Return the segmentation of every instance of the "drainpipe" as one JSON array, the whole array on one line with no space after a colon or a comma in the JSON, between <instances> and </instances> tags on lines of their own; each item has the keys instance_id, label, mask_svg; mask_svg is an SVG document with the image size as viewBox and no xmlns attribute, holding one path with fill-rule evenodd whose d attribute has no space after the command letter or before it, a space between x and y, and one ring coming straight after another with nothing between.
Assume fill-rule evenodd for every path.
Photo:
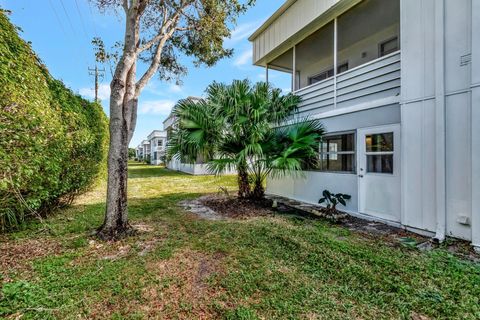
<instances>
[{"instance_id":1,"label":"drainpipe","mask_svg":"<svg viewBox=\"0 0 480 320\"><path fill-rule=\"evenodd\" d=\"M337 53L338 49L338 21L336 17L334 20L334 44L333 48L334 52L333 58L334 56L334 79L333 77L334 83L333 82L334 88L334 108L338 107L337 106L337 74L338 68L337 70L338 61L338 57Z\"/></svg>"},{"instance_id":2,"label":"drainpipe","mask_svg":"<svg viewBox=\"0 0 480 320\"><path fill-rule=\"evenodd\" d=\"M436 161L436 183L435 187L437 220L436 233L434 239L437 242L444 242L446 235L446 223L447 219L446 214L446 142L445 97L445 0L437 0L435 3L435 90L435 129L436 143L435 147Z\"/></svg>"}]
</instances>

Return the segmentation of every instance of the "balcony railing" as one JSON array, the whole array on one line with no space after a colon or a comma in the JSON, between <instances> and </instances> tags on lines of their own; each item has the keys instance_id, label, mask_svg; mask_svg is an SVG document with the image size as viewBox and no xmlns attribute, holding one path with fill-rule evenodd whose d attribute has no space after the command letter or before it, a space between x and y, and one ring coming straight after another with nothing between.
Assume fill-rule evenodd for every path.
<instances>
[{"instance_id":1,"label":"balcony railing","mask_svg":"<svg viewBox=\"0 0 480 320\"><path fill-rule=\"evenodd\" d=\"M326 112L336 109L348 107L391 97L399 96L400 90L401 53L398 51L377 59L342 73L294 92L302 98L298 114L304 116Z\"/></svg>"}]
</instances>

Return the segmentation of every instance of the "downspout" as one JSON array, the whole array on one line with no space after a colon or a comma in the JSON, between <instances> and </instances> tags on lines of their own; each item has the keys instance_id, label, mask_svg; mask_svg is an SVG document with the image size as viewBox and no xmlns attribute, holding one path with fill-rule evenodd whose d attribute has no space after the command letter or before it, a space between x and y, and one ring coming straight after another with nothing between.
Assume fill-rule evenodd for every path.
<instances>
[{"instance_id":1,"label":"downspout","mask_svg":"<svg viewBox=\"0 0 480 320\"><path fill-rule=\"evenodd\" d=\"M333 87L334 85L334 109L336 109L337 105L337 76L338 66L337 68L338 62L338 55L337 50L338 52L338 21L336 17L334 20L334 33L333 37L334 41L333 47L334 53L333 51L334 63L334 73L333 71L334 76L333 81L334 79Z\"/></svg>"},{"instance_id":2,"label":"downspout","mask_svg":"<svg viewBox=\"0 0 480 320\"><path fill-rule=\"evenodd\" d=\"M437 0L435 3L435 91L435 129L436 143L435 147L436 161L436 183L435 187L437 220L436 231L434 241L442 243L446 237L446 223L447 219L446 214L446 127L445 110L446 106L445 95L445 0Z\"/></svg>"}]
</instances>

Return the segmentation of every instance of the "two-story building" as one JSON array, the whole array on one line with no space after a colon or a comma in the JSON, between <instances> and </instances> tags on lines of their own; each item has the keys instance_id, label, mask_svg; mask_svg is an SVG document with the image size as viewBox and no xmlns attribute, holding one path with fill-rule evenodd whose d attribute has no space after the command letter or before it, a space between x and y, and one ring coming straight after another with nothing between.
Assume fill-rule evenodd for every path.
<instances>
[{"instance_id":1,"label":"two-story building","mask_svg":"<svg viewBox=\"0 0 480 320\"><path fill-rule=\"evenodd\" d=\"M143 144L141 143L136 147L135 152L136 150L136 159L140 161L143 159Z\"/></svg>"},{"instance_id":2,"label":"two-story building","mask_svg":"<svg viewBox=\"0 0 480 320\"><path fill-rule=\"evenodd\" d=\"M442 242L446 235L471 241L474 246L480 246L480 1L474 0L287 0L249 39L253 45L253 64L265 68L268 77L269 69L290 73L292 91L303 99L295 116L321 119L328 132L319 149L319 160L316 168L306 171L303 178L268 179L266 192L316 204L324 189L352 195L345 209L351 214L388 223L433 236Z\"/></svg>"},{"instance_id":3,"label":"two-story building","mask_svg":"<svg viewBox=\"0 0 480 320\"><path fill-rule=\"evenodd\" d=\"M143 160L150 161L151 151L150 141L148 140L143 140L141 143L143 147Z\"/></svg>"},{"instance_id":4,"label":"two-story building","mask_svg":"<svg viewBox=\"0 0 480 320\"><path fill-rule=\"evenodd\" d=\"M204 164L200 156L195 163L188 163L182 162L180 158L174 157L166 163L167 168L172 170L179 171L190 174L195 175L206 175L210 174L207 168L206 164ZM178 120L174 114L170 113L163 123L164 130L167 134L167 143L169 137L173 131L177 128L178 124ZM199 99L201 98L190 97L190 99Z\"/></svg>"},{"instance_id":5,"label":"two-story building","mask_svg":"<svg viewBox=\"0 0 480 320\"><path fill-rule=\"evenodd\" d=\"M149 141L150 149L150 164L154 165L158 165L163 164L166 154L167 132L159 130L155 130L147 136L147 140Z\"/></svg>"}]
</instances>

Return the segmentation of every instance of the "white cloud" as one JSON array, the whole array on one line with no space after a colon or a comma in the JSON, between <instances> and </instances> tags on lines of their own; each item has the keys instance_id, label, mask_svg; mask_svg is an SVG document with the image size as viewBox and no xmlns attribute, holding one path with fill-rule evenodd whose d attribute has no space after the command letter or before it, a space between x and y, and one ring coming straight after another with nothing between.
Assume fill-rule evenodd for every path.
<instances>
[{"instance_id":1,"label":"white cloud","mask_svg":"<svg viewBox=\"0 0 480 320\"><path fill-rule=\"evenodd\" d=\"M237 66L242 66L248 64L250 64L253 56L251 48L241 53L234 61L234 65Z\"/></svg>"},{"instance_id":2,"label":"white cloud","mask_svg":"<svg viewBox=\"0 0 480 320\"><path fill-rule=\"evenodd\" d=\"M142 114L151 114L168 115L175 104L175 101L169 100L151 100L153 101L148 101L140 102L139 107L139 113Z\"/></svg>"},{"instance_id":3,"label":"white cloud","mask_svg":"<svg viewBox=\"0 0 480 320\"><path fill-rule=\"evenodd\" d=\"M98 94L98 98L101 100L106 100L110 98L110 86L107 84L100 84L99 87ZM87 98L94 99L95 97L95 92L93 88L81 88L79 91L80 95L81 95Z\"/></svg>"},{"instance_id":4,"label":"white cloud","mask_svg":"<svg viewBox=\"0 0 480 320\"><path fill-rule=\"evenodd\" d=\"M174 84L171 84L169 88L169 91L173 93L179 93L183 91L183 90L182 86Z\"/></svg>"},{"instance_id":5,"label":"white cloud","mask_svg":"<svg viewBox=\"0 0 480 320\"><path fill-rule=\"evenodd\" d=\"M227 47L247 38L259 27L262 21L258 20L260 21L249 22L238 25L232 32L230 38L225 39L225 43Z\"/></svg>"}]
</instances>

